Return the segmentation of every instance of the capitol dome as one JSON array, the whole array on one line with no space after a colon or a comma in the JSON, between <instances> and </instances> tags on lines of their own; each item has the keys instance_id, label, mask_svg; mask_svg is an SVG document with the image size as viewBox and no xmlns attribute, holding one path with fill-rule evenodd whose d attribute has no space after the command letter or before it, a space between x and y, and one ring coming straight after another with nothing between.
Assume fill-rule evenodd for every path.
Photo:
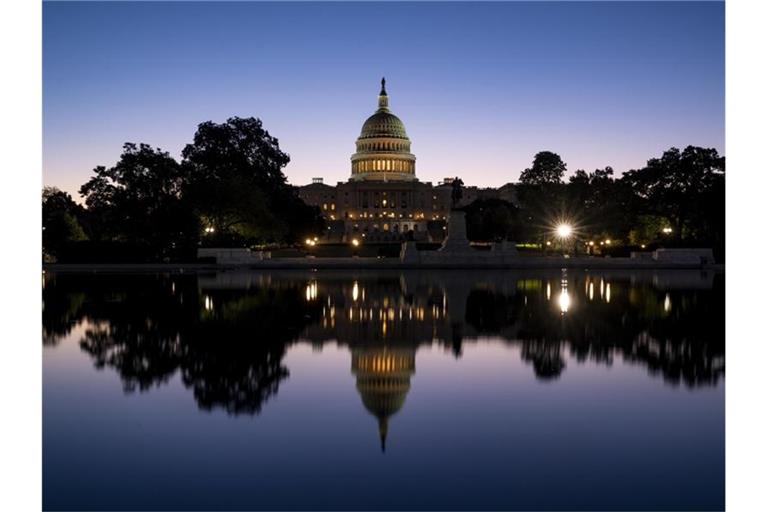
<instances>
[{"instance_id":1,"label":"capitol dome","mask_svg":"<svg viewBox=\"0 0 768 512\"><path fill-rule=\"evenodd\" d=\"M377 111L364 122L359 139L375 138L379 137L394 138L408 140L404 125L400 119L395 115L388 111Z\"/></svg>"},{"instance_id":2,"label":"capitol dome","mask_svg":"<svg viewBox=\"0 0 768 512\"><path fill-rule=\"evenodd\" d=\"M385 79L382 77L381 88L378 101L379 109L365 121L356 143L356 153L352 155L352 180L399 181L415 181L415 156L410 153L410 140L407 135L403 122L389 110L387 93L385 87Z\"/></svg>"}]
</instances>

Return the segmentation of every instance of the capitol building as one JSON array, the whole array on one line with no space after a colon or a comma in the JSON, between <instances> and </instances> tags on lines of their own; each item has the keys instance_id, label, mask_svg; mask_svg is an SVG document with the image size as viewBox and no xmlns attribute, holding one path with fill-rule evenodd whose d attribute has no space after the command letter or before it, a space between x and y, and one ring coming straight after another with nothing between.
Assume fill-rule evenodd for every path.
<instances>
[{"instance_id":1,"label":"capitol building","mask_svg":"<svg viewBox=\"0 0 768 512\"><path fill-rule=\"evenodd\" d=\"M351 174L349 180L332 186L324 183L322 178L314 178L312 183L298 188L299 196L308 204L319 207L328 225L327 241L342 242L361 237L370 242L398 242L409 239L420 241L441 241L444 236L446 223L451 207L451 185L453 178L446 178L435 186L430 182L419 182L416 173L416 156L412 153L411 144L403 122L390 110L385 81L382 77L377 110L365 120L356 143L356 151L351 158ZM496 198L515 202L513 184L508 184L496 189L465 186L460 206L465 206L477 199Z\"/></svg>"}]
</instances>

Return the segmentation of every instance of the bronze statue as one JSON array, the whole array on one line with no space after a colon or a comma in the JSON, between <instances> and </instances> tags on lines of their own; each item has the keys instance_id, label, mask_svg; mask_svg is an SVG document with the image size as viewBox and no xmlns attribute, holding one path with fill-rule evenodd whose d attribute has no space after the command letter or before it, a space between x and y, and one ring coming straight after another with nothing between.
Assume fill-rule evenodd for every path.
<instances>
[{"instance_id":1,"label":"bronze statue","mask_svg":"<svg viewBox=\"0 0 768 512\"><path fill-rule=\"evenodd\" d=\"M455 209L458 205L462 198L462 186L464 185L463 181L456 176L452 182L451 200L452 208Z\"/></svg>"}]
</instances>

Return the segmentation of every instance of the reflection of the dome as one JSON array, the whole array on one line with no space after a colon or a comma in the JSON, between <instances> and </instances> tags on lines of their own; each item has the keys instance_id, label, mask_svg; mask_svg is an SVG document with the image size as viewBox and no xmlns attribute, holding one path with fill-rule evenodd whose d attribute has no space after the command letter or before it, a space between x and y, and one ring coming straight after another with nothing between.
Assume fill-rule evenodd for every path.
<instances>
[{"instance_id":1,"label":"reflection of the dome","mask_svg":"<svg viewBox=\"0 0 768 512\"><path fill-rule=\"evenodd\" d=\"M405 348L392 348L386 346L374 348L352 348L352 371L357 380L357 389L361 396L365 408L378 419L382 453L385 449L389 418L398 412L402 407L410 387L410 377L415 373L415 347Z\"/></svg>"}]
</instances>

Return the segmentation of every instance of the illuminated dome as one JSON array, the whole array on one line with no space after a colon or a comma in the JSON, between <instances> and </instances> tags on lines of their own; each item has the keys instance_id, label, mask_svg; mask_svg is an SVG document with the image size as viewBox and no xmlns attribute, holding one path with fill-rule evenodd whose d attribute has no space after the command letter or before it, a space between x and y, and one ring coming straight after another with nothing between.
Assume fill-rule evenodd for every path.
<instances>
[{"instance_id":1,"label":"illuminated dome","mask_svg":"<svg viewBox=\"0 0 768 512\"><path fill-rule=\"evenodd\" d=\"M415 371L415 350L410 348L390 349L385 347L377 349L353 349L352 362L352 370L357 378L357 389L361 396L365 408L378 419L382 452L384 451L388 427L388 419L402 408L407 394L410 388L410 378Z\"/></svg>"},{"instance_id":2,"label":"illuminated dome","mask_svg":"<svg viewBox=\"0 0 768 512\"><path fill-rule=\"evenodd\" d=\"M376 138L382 137L387 138L395 138L408 140L403 123L397 116L387 111L378 111L367 119L363 125L359 139Z\"/></svg>"},{"instance_id":3,"label":"illuminated dome","mask_svg":"<svg viewBox=\"0 0 768 512\"><path fill-rule=\"evenodd\" d=\"M415 156L410 153L410 140L407 135L403 122L389 110L384 78L382 78L380 95L378 101L379 109L365 121L356 143L356 153L352 155L352 180L399 181L415 181Z\"/></svg>"}]
</instances>

